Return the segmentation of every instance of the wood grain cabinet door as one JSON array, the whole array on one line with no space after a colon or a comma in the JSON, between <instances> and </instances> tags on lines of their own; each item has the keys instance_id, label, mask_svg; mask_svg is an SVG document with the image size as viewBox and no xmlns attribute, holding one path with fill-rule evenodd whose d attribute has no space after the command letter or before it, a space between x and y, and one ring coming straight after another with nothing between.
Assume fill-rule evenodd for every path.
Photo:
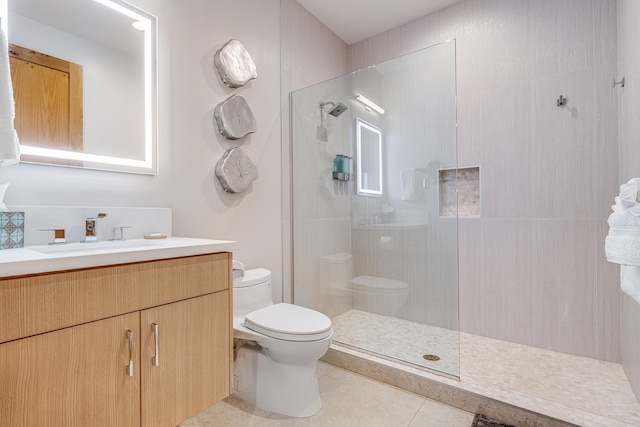
<instances>
[{"instance_id":1,"label":"wood grain cabinet door","mask_svg":"<svg viewBox=\"0 0 640 427\"><path fill-rule=\"evenodd\" d=\"M149 427L173 427L202 411L230 394L230 328L229 291L227 290L150 309L141 312L142 344L142 380L141 425Z\"/></svg>"},{"instance_id":2,"label":"wood grain cabinet door","mask_svg":"<svg viewBox=\"0 0 640 427\"><path fill-rule=\"evenodd\" d=\"M9 48L11 75L15 101L16 114L14 125L21 143L32 146L78 152L83 152L83 69L81 65L18 46L10 43ZM82 162L51 159L47 159L46 163L65 164L81 167ZM43 162L38 157L23 156L22 161Z\"/></svg>"},{"instance_id":3,"label":"wood grain cabinet door","mask_svg":"<svg viewBox=\"0 0 640 427\"><path fill-rule=\"evenodd\" d=\"M5 427L88 427L112 427L117 426L130 427L139 425L140 392L139 313L132 313L13 341L0 345L0 426ZM133 357L133 376L125 369ZM128 331L133 332L133 345L130 349Z\"/></svg>"}]
</instances>

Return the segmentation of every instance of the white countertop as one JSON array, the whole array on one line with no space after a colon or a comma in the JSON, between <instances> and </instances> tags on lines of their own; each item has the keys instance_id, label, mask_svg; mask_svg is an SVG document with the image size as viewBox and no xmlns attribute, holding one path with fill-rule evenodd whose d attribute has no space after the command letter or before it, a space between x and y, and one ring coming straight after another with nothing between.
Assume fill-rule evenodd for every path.
<instances>
[{"instance_id":1,"label":"white countertop","mask_svg":"<svg viewBox=\"0 0 640 427\"><path fill-rule=\"evenodd\" d=\"M0 278L84 268L173 258L220 252L230 252L237 248L237 242L231 241L175 237L169 237L165 239L136 239L121 241L103 241L95 243L72 243L56 245L38 246L0 250Z\"/></svg>"}]
</instances>

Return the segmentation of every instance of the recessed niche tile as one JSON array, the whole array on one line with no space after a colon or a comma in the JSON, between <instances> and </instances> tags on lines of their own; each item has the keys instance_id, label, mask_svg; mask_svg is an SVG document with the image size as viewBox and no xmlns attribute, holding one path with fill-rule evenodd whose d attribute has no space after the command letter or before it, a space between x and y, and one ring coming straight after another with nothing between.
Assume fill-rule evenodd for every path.
<instances>
[{"instance_id":1,"label":"recessed niche tile","mask_svg":"<svg viewBox=\"0 0 640 427\"><path fill-rule=\"evenodd\" d=\"M439 211L441 217L480 217L480 176L479 167L468 167L470 168L449 169L439 170L439 200L440 206Z\"/></svg>"}]
</instances>

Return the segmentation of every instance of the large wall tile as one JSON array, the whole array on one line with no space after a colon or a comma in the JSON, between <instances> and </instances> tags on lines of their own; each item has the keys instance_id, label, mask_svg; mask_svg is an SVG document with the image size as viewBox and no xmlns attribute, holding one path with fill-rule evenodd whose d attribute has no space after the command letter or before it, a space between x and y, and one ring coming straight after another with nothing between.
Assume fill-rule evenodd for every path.
<instances>
[{"instance_id":1,"label":"large wall tile","mask_svg":"<svg viewBox=\"0 0 640 427\"><path fill-rule=\"evenodd\" d=\"M498 339L528 344L533 338L534 326L531 321L534 316L533 288L535 275L531 261L534 256L534 238L532 220L526 219L509 220L494 219L460 220L460 294L461 330Z\"/></svg>"},{"instance_id":2,"label":"large wall tile","mask_svg":"<svg viewBox=\"0 0 640 427\"><path fill-rule=\"evenodd\" d=\"M594 235L596 220L548 220L540 219L533 222L534 231L533 236L534 251L532 260L534 281L530 296L532 304L531 322L534 330L534 346L589 357L597 357L596 319L594 315L597 311L595 239Z\"/></svg>"},{"instance_id":3,"label":"large wall tile","mask_svg":"<svg viewBox=\"0 0 640 427\"><path fill-rule=\"evenodd\" d=\"M596 316L597 358L605 361L621 362L620 321L620 310L621 292L619 278L620 266L606 260L604 249L604 241L609 228L605 220L595 221L596 232L595 249L597 277L596 292L597 299Z\"/></svg>"},{"instance_id":4,"label":"large wall tile","mask_svg":"<svg viewBox=\"0 0 640 427\"><path fill-rule=\"evenodd\" d=\"M622 364L636 396L640 401L640 365L638 356L640 353L640 335L638 325L640 325L640 306L630 297L623 293L622 296L621 324L622 358Z\"/></svg>"},{"instance_id":5,"label":"large wall tile","mask_svg":"<svg viewBox=\"0 0 640 427\"><path fill-rule=\"evenodd\" d=\"M531 156L532 152L531 119L531 94L526 84L519 84L514 86L476 93L471 102L474 107L472 119L474 131L464 137L472 140L460 138L461 142L474 147L482 147L482 157L480 162L481 192L481 209L483 218L526 218L531 216L533 205L538 201L531 195L532 171ZM509 100L507 107L504 100Z\"/></svg>"},{"instance_id":6,"label":"large wall tile","mask_svg":"<svg viewBox=\"0 0 640 427\"><path fill-rule=\"evenodd\" d=\"M619 121L619 174L620 182L625 182L631 178L640 176L640 145L639 141L640 131L640 85L632 84L623 87L617 86ZM640 80L640 55L638 55L638 44L640 40L640 29L637 18L640 14L640 2L633 0L617 0L617 55L618 59L616 79L620 80L623 76L630 82ZM636 395L640 400L640 307L627 295L623 294L621 313L621 328L622 362Z\"/></svg>"},{"instance_id":7,"label":"large wall tile","mask_svg":"<svg viewBox=\"0 0 640 427\"><path fill-rule=\"evenodd\" d=\"M615 65L607 64L602 67L596 67L594 71L596 109L594 119L595 130L594 135L594 153L591 170L597 172L592 174L595 206L594 214L596 218L607 219L612 212L611 207L614 203L614 198L618 195L620 182L618 173L619 167L618 127L616 119L618 115L618 89L612 88L612 80L610 76L615 75ZM597 173L601 170L605 173Z\"/></svg>"},{"instance_id":8,"label":"large wall tile","mask_svg":"<svg viewBox=\"0 0 640 427\"><path fill-rule=\"evenodd\" d=\"M592 170L594 134L594 102L593 71L583 71L539 80L532 88L533 98L532 146L531 152L532 182L531 192L532 206L531 216L535 218L594 218L594 182L593 175L606 171ZM557 98L562 94L569 100L564 107L557 107Z\"/></svg>"}]
</instances>

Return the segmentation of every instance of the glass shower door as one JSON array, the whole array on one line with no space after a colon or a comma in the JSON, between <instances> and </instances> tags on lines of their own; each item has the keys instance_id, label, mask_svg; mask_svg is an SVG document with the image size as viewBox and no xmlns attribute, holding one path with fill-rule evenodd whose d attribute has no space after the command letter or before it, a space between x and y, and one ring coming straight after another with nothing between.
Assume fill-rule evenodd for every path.
<instances>
[{"instance_id":1,"label":"glass shower door","mask_svg":"<svg viewBox=\"0 0 640 427\"><path fill-rule=\"evenodd\" d=\"M291 98L292 171L294 302L320 311L332 318L336 343L416 366L453 376L459 376L457 196L455 41L450 41L294 92ZM327 106L342 104L348 109L337 115L328 114Z\"/></svg>"}]
</instances>

